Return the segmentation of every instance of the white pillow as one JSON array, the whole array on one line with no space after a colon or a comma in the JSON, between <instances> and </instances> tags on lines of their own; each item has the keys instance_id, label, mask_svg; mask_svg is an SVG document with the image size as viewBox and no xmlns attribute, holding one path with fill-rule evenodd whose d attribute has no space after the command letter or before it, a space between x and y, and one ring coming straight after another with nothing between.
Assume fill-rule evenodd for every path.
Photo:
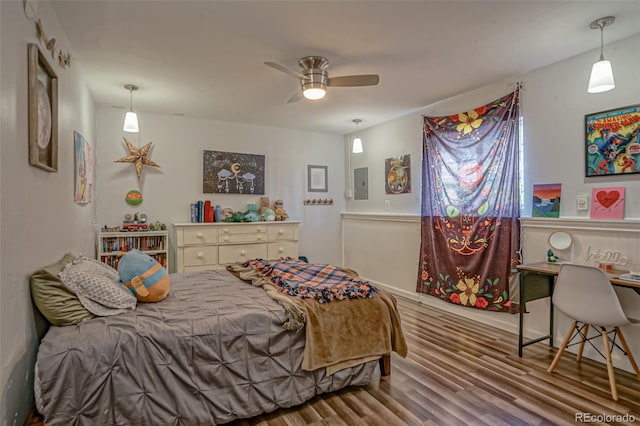
<instances>
[{"instance_id":1,"label":"white pillow","mask_svg":"<svg viewBox=\"0 0 640 426\"><path fill-rule=\"evenodd\" d=\"M132 311L136 306L136 298L129 290L120 283L118 272L113 268L101 262L83 255L79 255L70 262L59 275L60 280L75 293L84 307L93 314L100 316L109 316Z\"/></svg>"}]
</instances>

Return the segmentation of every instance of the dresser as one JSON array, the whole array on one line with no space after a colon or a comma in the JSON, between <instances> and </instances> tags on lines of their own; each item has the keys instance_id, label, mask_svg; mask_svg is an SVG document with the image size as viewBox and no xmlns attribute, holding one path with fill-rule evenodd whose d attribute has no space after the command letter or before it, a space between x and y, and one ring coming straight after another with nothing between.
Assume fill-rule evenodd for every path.
<instances>
[{"instance_id":1,"label":"dresser","mask_svg":"<svg viewBox=\"0 0 640 426\"><path fill-rule=\"evenodd\" d=\"M275 259L283 257L298 258L298 230L300 222L292 221L280 221L276 222L230 223L173 223L176 245L176 272L182 272L220 268L227 264L256 258L269 259Z\"/></svg>"}]
</instances>

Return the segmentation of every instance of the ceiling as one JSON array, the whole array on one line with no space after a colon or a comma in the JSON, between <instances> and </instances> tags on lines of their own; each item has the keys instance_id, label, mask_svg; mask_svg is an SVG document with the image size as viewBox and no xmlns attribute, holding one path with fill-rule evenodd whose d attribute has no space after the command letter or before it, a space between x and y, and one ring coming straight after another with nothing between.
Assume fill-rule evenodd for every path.
<instances>
[{"instance_id":1,"label":"ceiling","mask_svg":"<svg viewBox=\"0 0 640 426\"><path fill-rule=\"evenodd\" d=\"M590 21L613 14L617 21L604 31L605 45L640 32L640 1L403 1L150 1L52 0L52 6L71 44L72 66L79 66L97 103L126 108L130 97L123 84L136 84L140 88L133 96L134 110L345 135L356 131L352 119L361 118L360 130L387 121L443 99L497 81L504 80L575 55L594 50L593 61L598 59L600 32L589 28ZM298 80L263 64L270 60L298 71L298 58L316 54L330 59L329 76L378 73L381 81L377 86L352 88L329 87L324 100L285 103L299 88Z\"/></svg>"}]
</instances>

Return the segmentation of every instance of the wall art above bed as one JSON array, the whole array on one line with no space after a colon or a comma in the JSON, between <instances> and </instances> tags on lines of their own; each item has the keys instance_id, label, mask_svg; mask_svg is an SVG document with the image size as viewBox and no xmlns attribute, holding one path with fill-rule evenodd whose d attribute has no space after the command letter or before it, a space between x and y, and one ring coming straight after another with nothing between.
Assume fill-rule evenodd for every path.
<instances>
[{"instance_id":1,"label":"wall art above bed","mask_svg":"<svg viewBox=\"0 0 640 426\"><path fill-rule=\"evenodd\" d=\"M264 195L265 155L260 155L204 150L203 155L203 192L206 193Z\"/></svg>"}]
</instances>

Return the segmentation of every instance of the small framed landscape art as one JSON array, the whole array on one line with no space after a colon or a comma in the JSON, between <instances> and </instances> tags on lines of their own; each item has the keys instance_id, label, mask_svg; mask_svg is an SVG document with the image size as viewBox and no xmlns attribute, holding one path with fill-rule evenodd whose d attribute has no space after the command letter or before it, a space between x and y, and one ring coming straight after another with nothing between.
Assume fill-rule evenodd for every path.
<instances>
[{"instance_id":1,"label":"small framed landscape art","mask_svg":"<svg viewBox=\"0 0 640 426\"><path fill-rule=\"evenodd\" d=\"M586 177L640 173L640 104L586 115L585 120L585 172Z\"/></svg>"},{"instance_id":2,"label":"small framed landscape art","mask_svg":"<svg viewBox=\"0 0 640 426\"><path fill-rule=\"evenodd\" d=\"M534 184L533 187L532 213L532 217L536 217L559 218L561 195L561 183L554 183L552 184Z\"/></svg>"},{"instance_id":3,"label":"small framed landscape art","mask_svg":"<svg viewBox=\"0 0 640 426\"><path fill-rule=\"evenodd\" d=\"M53 69L40 51L36 44L30 43L28 47L28 103L29 141L29 164L51 172L58 172L58 128L57 124L58 108L58 79Z\"/></svg>"},{"instance_id":4,"label":"small framed landscape art","mask_svg":"<svg viewBox=\"0 0 640 426\"><path fill-rule=\"evenodd\" d=\"M308 174L307 178L308 184L308 192L328 192L328 183L327 185L328 175L327 177L328 166L308 165Z\"/></svg>"}]
</instances>

